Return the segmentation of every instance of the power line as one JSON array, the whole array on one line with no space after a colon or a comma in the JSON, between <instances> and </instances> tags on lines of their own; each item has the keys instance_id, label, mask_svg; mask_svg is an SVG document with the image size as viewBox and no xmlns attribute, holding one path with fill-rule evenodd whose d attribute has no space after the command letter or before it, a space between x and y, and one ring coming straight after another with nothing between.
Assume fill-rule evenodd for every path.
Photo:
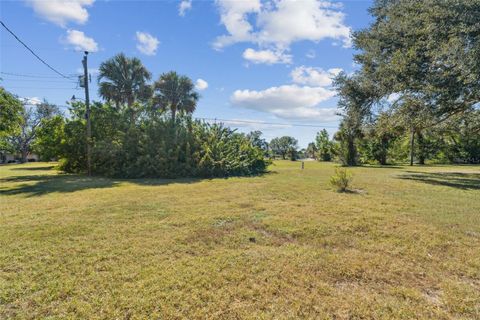
<instances>
[{"instance_id":1,"label":"power line","mask_svg":"<svg viewBox=\"0 0 480 320\"><path fill-rule=\"evenodd\" d=\"M0 24L19 42L29 51L40 61L49 68L56 73L64 78L69 79L69 77L58 71L46 62L41 58L29 47L12 31L5 25L3 21L0 20Z\"/></svg>"},{"instance_id":2,"label":"power line","mask_svg":"<svg viewBox=\"0 0 480 320\"><path fill-rule=\"evenodd\" d=\"M66 48L50 47L38 47L37 45L36 50L39 51L56 51L56 52L60 51L70 53L74 53L83 52L83 50L78 50L70 48ZM10 48L17 47L17 46L6 44L0 43L0 47L6 48Z\"/></svg>"},{"instance_id":3,"label":"power line","mask_svg":"<svg viewBox=\"0 0 480 320\"><path fill-rule=\"evenodd\" d=\"M6 72L0 71L0 74L11 76L21 77L28 78L47 78L58 79L61 77L49 75L28 74L22 74L18 73ZM69 75L69 79L72 79L78 76L79 75L73 74L70 77Z\"/></svg>"},{"instance_id":4,"label":"power line","mask_svg":"<svg viewBox=\"0 0 480 320\"><path fill-rule=\"evenodd\" d=\"M42 89L40 90L49 89L67 90L79 90L79 88L65 87L37 87L13 86L8 86L9 89Z\"/></svg>"},{"instance_id":5,"label":"power line","mask_svg":"<svg viewBox=\"0 0 480 320\"><path fill-rule=\"evenodd\" d=\"M253 124L274 125L289 126L302 127L323 128L337 128L337 126L331 126L319 125L309 124L289 123L285 123L265 122L261 121L245 120L224 119L214 118L210 118L196 117L196 119L208 121L216 121L230 123L240 123Z\"/></svg>"},{"instance_id":6,"label":"power line","mask_svg":"<svg viewBox=\"0 0 480 320\"><path fill-rule=\"evenodd\" d=\"M25 79L19 78L21 79L9 78L1 78L0 81L4 81L23 82L33 82L52 83L77 83L77 81L71 80L65 81L67 80L62 80L36 79Z\"/></svg>"}]
</instances>

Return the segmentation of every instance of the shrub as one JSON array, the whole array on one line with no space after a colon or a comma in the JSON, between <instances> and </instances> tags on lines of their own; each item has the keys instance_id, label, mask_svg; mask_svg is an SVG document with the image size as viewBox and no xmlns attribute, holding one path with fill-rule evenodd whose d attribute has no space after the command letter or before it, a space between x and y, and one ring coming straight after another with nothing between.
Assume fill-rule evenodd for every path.
<instances>
[{"instance_id":1,"label":"shrub","mask_svg":"<svg viewBox=\"0 0 480 320\"><path fill-rule=\"evenodd\" d=\"M348 188L348 187L352 180L352 174L344 168L336 168L335 171L335 175L333 175L330 179L330 185L334 188L335 188L337 192L345 192Z\"/></svg>"},{"instance_id":2,"label":"shrub","mask_svg":"<svg viewBox=\"0 0 480 320\"><path fill-rule=\"evenodd\" d=\"M95 104L92 108L92 173L96 175L125 178L157 178L198 177L220 177L253 175L265 172L270 161L264 158L264 150L254 145L247 136L220 124L209 124L199 121L195 121L186 116L177 116L175 122L168 118L146 114L133 126L128 123L123 112L114 110L107 105ZM68 119L64 127L64 138L61 145L60 168L67 172L86 172L85 149L85 119Z\"/></svg>"}]
</instances>

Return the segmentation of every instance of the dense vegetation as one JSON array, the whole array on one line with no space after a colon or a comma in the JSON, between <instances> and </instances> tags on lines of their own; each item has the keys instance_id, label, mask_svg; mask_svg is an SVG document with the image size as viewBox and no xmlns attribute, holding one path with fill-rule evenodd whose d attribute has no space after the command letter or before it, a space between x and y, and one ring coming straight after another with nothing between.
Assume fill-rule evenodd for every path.
<instances>
[{"instance_id":1,"label":"dense vegetation","mask_svg":"<svg viewBox=\"0 0 480 320\"><path fill-rule=\"evenodd\" d=\"M133 178L148 177L216 177L259 174L265 171L269 163L262 148L255 145L251 138L219 124L212 125L191 119L199 97L190 78L171 72L163 74L151 85L147 82L152 77L139 60L120 54L100 65L99 92L106 102L92 104L88 116L85 103L72 101L68 117L63 116L56 107L46 102L31 106L23 105L14 97L2 90L2 101L11 106L1 113L13 121L2 129L2 150L21 154L21 160L25 162L29 152L37 152L43 160L60 160L60 169L73 173L88 172L87 145L91 151L91 173L104 176ZM87 115L91 121L91 139L87 139Z\"/></svg>"},{"instance_id":2,"label":"dense vegetation","mask_svg":"<svg viewBox=\"0 0 480 320\"><path fill-rule=\"evenodd\" d=\"M361 68L352 75L341 74L335 81L340 98L339 105L343 119L335 138L340 143L339 154L342 161L348 165L374 161L382 164L395 161L404 161L409 156L411 165L416 160L420 165L429 159L445 162L479 163L480 114L480 35L478 27L480 23L480 4L479 0L411 1L377 0L370 10L374 18L372 26L353 34L353 41L358 53L354 58Z\"/></svg>"},{"instance_id":3,"label":"dense vegetation","mask_svg":"<svg viewBox=\"0 0 480 320\"><path fill-rule=\"evenodd\" d=\"M250 141L244 134L238 133L219 124L211 125L193 120L188 116L177 117L174 121L167 119L160 113L137 109L138 119L135 126L129 124L129 113L120 111L108 104L95 103L91 110L93 143L92 154L92 172L99 175L125 177L172 177L200 176L204 177L259 174L264 171L269 162L264 159L262 150L252 145ZM84 112L84 104L78 103L73 106L75 116L63 122L62 141L57 152L61 159L60 167L67 172L82 172L86 170L85 147L85 122L81 116Z\"/></svg>"},{"instance_id":4,"label":"dense vegetation","mask_svg":"<svg viewBox=\"0 0 480 320\"><path fill-rule=\"evenodd\" d=\"M0 237L0 319L9 319L341 319L480 319L480 175L478 166L467 165L403 166L370 166L343 168L329 161L337 161L345 165L405 163L480 163L480 0L376 0L371 9L373 25L352 35L360 68L354 74L341 74L334 80L339 97L340 127L333 137L322 129L305 150L299 150L298 141L289 135L266 141L259 130L243 134L219 124L209 124L193 119L199 97L190 78L172 72L164 73L156 81L138 59L119 54L100 65L99 93L104 101L92 103L90 112L82 101L71 102L68 116L47 101L31 105L0 88L0 153L16 153L24 163L28 153L35 152L44 160L59 160L59 167L70 174L59 173L50 162L0 166L0 211L2 219ZM265 171L271 159L295 160L306 156L323 162L275 161L271 174L227 179L152 179L148 178L251 176ZM87 177L87 149L91 150L92 177ZM87 137L87 116L91 121L91 139Z\"/></svg>"},{"instance_id":5,"label":"dense vegetation","mask_svg":"<svg viewBox=\"0 0 480 320\"><path fill-rule=\"evenodd\" d=\"M342 120L332 141L324 129L305 150L298 150L298 142L294 137L286 136L275 138L267 143L258 131L243 135L218 125L211 126L190 119L200 98L191 80L174 72L165 73L152 83L152 76L139 59L120 54L102 63L99 69L99 93L106 103L95 103L90 114L94 128L91 141L85 140L85 111L80 103L72 105L72 116L63 119L54 107L45 102L31 110L26 109L10 94L2 89L0 96L0 150L21 154L23 162L28 152L35 151L45 159L62 159L62 169L71 172L85 172L87 144L92 150L92 169L95 174L131 177L157 176L166 177L187 176L221 176L258 173L264 170L268 163L263 157L290 159L309 157L324 161L336 160L348 166L370 163L386 164L406 162L424 164L428 161L440 163L480 163L480 32L480 0L411 1L377 0L370 10L374 19L370 26L353 34L353 42L357 52L353 59L360 66L359 70L349 75L342 73L334 80L339 98L338 107Z\"/></svg>"}]
</instances>

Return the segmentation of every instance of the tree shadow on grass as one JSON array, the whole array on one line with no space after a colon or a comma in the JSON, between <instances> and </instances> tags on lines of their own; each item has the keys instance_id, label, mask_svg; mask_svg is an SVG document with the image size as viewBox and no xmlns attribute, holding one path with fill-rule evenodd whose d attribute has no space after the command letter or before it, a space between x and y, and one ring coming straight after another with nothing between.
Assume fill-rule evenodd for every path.
<instances>
[{"instance_id":1,"label":"tree shadow on grass","mask_svg":"<svg viewBox=\"0 0 480 320\"><path fill-rule=\"evenodd\" d=\"M173 179L157 178L131 179L117 179L98 177L89 177L84 175L64 174L58 174L50 175L39 174L35 175L29 175L13 176L0 179L0 196L5 195L17 195L22 194L28 197L39 196L51 193L67 193L90 189L98 189L114 187L122 183L130 183L145 186L159 186L173 184L190 184L199 182L204 180L225 179L229 178L177 178ZM14 183L14 186L6 186L6 183ZM48 170L44 166L42 170ZM22 168L23 171L28 168Z\"/></svg>"},{"instance_id":2,"label":"tree shadow on grass","mask_svg":"<svg viewBox=\"0 0 480 320\"><path fill-rule=\"evenodd\" d=\"M358 167L369 169L403 169L404 167L405 166L393 165L388 165L390 164L384 165L378 165L372 164L374 165L366 165L360 166Z\"/></svg>"},{"instance_id":3,"label":"tree shadow on grass","mask_svg":"<svg viewBox=\"0 0 480 320\"><path fill-rule=\"evenodd\" d=\"M41 171L50 170L54 168L54 165L49 165L51 166L33 167L23 167L9 169L12 171Z\"/></svg>"},{"instance_id":4,"label":"tree shadow on grass","mask_svg":"<svg viewBox=\"0 0 480 320\"><path fill-rule=\"evenodd\" d=\"M446 186L464 190L480 190L480 173L472 173L450 172L423 172L407 171L407 173L399 176L398 178L403 179L417 181L429 184L434 185Z\"/></svg>"},{"instance_id":5,"label":"tree shadow on grass","mask_svg":"<svg viewBox=\"0 0 480 320\"><path fill-rule=\"evenodd\" d=\"M0 179L0 185L4 185L8 182L13 183L19 183L12 187L8 187L4 186L0 187L0 195L14 195L23 194L29 197L36 196L41 196L49 193L53 193L57 192L62 193L68 193L87 189L100 188L109 188L115 186L119 182L109 179L83 176L79 175L66 175L60 174L58 175L32 175L16 176Z\"/></svg>"}]
</instances>

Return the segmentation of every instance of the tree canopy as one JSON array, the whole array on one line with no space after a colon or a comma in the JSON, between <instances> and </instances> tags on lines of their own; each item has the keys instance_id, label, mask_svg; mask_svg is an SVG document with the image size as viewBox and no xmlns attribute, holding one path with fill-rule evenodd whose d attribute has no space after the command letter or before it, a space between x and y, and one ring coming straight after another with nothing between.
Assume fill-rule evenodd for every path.
<instances>
[{"instance_id":1,"label":"tree canopy","mask_svg":"<svg viewBox=\"0 0 480 320\"><path fill-rule=\"evenodd\" d=\"M122 108L125 104L128 108L132 108L135 101L140 101L145 102L151 97L151 88L147 83L151 78L151 73L146 69L138 58L128 58L122 52L104 62L100 63L98 80L99 82L99 95L107 101L113 103L118 108Z\"/></svg>"},{"instance_id":2,"label":"tree canopy","mask_svg":"<svg viewBox=\"0 0 480 320\"><path fill-rule=\"evenodd\" d=\"M195 87L191 79L186 76L182 76L173 71L170 71L161 75L157 81L153 85L154 90L153 103L153 107L164 112L169 111L173 121L175 121L177 112L183 114L190 114L194 112L200 95L195 91Z\"/></svg>"},{"instance_id":3,"label":"tree canopy","mask_svg":"<svg viewBox=\"0 0 480 320\"><path fill-rule=\"evenodd\" d=\"M466 111L480 101L480 39L479 27L480 23L480 0L445 0L441 1L431 0L416 1L412 0L376 0L370 11L374 18L373 24L368 28L354 34L354 45L359 51L354 60L362 66L361 73L375 84L380 97L386 97L392 94L406 95L420 99L431 108L436 116L442 119L456 113Z\"/></svg>"},{"instance_id":4,"label":"tree canopy","mask_svg":"<svg viewBox=\"0 0 480 320\"><path fill-rule=\"evenodd\" d=\"M280 155L282 159L287 159L287 155L291 160L295 160L298 148L298 142L295 138L288 136L281 136L283 137L273 138L269 144L271 150L274 155Z\"/></svg>"},{"instance_id":5,"label":"tree canopy","mask_svg":"<svg viewBox=\"0 0 480 320\"><path fill-rule=\"evenodd\" d=\"M8 135L19 129L22 122L22 111L23 109L21 101L2 87L0 87L0 137Z\"/></svg>"}]
</instances>

